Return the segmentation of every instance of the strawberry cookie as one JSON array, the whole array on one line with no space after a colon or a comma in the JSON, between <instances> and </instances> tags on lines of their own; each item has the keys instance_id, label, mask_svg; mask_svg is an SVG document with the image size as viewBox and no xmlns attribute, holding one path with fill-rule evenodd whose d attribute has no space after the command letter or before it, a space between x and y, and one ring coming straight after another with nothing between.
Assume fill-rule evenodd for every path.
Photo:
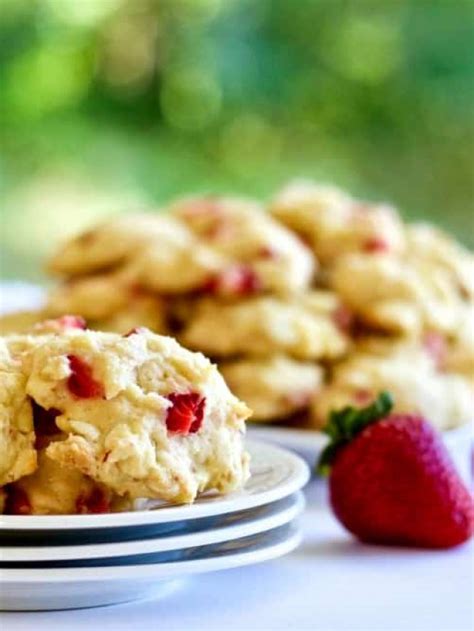
<instances>
[{"instance_id":1,"label":"strawberry cookie","mask_svg":"<svg viewBox=\"0 0 474 631\"><path fill-rule=\"evenodd\" d=\"M252 356L285 353L294 358L303 360L339 357L345 353L348 343L344 334L328 315L316 313L298 300L282 300L275 297L262 296L230 303L207 299L196 302L193 315L181 333L180 338L184 345L197 349L213 357L225 357L244 354Z\"/></svg>"},{"instance_id":2,"label":"strawberry cookie","mask_svg":"<svg viewBox=\"0 0 474 631\"><path fill-rule=\"evenodd\" d=\"M371 402L381 390L389 390L393 393L397 412L413 412L428 416L431 422L440 429L449 429L469 421L472 416L473 392L467 381L460 376L439 371L435 357L427 349L407 343L397 343L391 347L387 342L369 343L332 368L329 382L314 398L312 406L313 422L316 427L323 427L331 410L350 405L365 405Z\"/></svg>"},{"instance_id":3,"label":"strawberry cookie","mask_svg":"<svg viewBox=\"0 0 474 631\"><path fill-rule=\"evenodd\" d=\"M91 274L72 278L52 289L48 294L47 309L51 317L61 316L66 313L80 313L87 321L94 320L103 320L108 318L118 311L123 309L132 301L134 288L132 278L128 278L122 273L115 271L101 274Z\"/></svg>"},{"instance_id":4,"label":"strawberry cookie","mask_svg":"<svg viewBox=\"0 0 474 631\"><path fill-rule=\"evenodd\" d=\"M217 293L243 296L261 291L271 291L282 294L302 290L310 286L316 267L316 259L307 247L291 232L265 212L257 203L236 198L200 197L178 201L171 208L171 212L188 226L202 241L227 258L233 265L216 278L214 288Z\"/></svg>"},{"instance_id":5,"label":"strawberry cookie","mask_svg":"<svg viewBox=\"0 0 474 631\"><path fill-rule=\"evenodd\" d=\"M330 285L357 317L367 327L393 334L420 336L426 331L432 330L447 333L455 331L460 321L462 310L465 302L449 273L445 268L415 256L396 256L384 253L378 254L358 253L339 258L331 270Z\"/></svg>"},{"instance_id":6,"label":"strawberry cookie","mask_svg":"<svg viewBox=\"0 0 474 631\"><path fill-rule=\"evenodd\" d=\"M117 301L131 300L130 293L140 287L165 294L173 294L196 290L203 286L227 265L226 261L210 248L200 242L182 222L168 215L158 214L137 214L117 217L71 240L51 259L49 267L52 272L70 279L69 286L57 295L53 295L52 310L62 298L61 308L75 306L84 299L84 294L88 293L90 297L85 308L99 309L94 296L102 289L113 292L115 287L118 296L112 297L112 306ZM91 317L100 317L104 314L94 313ZM100 274L95 278L86 278L92 274Z\"/></svg>"},{"instance_id":7,"label":"strawberry cookie","mask_svg":"<svg viewBox=\"0 0 474 631\"><path fill-rule=\"evenodd\" d=\"M353 252L401 252L405 247L405 241L403 225L396 211L390 206L383 204L371 204L354 199L339 189L328 186L323 186L307 181L296 181L288 185L276 195L271 204L271 211L274 217L301 236L311 247L324 266L330 264L341 255Z\"/></svg>"},{"instance_id":8,"label":"strawberry cookie","mask_svg":"<svg viewBox=\"0 0 474 631\"><path fill-rule=\"evenodd\" d=\"M21 487L26 494L54 473L55 465L71 471L71 485L94 492L97 484L111 493L131 499L138 498L161 499L173 502L192 502L198 493L211 488L224 493L241 487L248 477L248 457L243 447L244 422L249 413L248 408L231 394L219 372L204 356L187 351L171 338L158 336L145 329L132 330L127 336L83 330L73 321L69 327L65 322L53 333L53 321L34 336L4 337L5 373L14 375L12 380L5 379L3 434L9 437L9 442L3 441L0 464L3 485L34 472L37 466L35 449L42 449L40 470ZM54 440L43 442L44 435L54 435ZM71 489L67 502L75 495Z\"/></svg>"},{"instance_id":9,"label":"strawberry cookie","mask_svg":"<svg viewBox=\"0 0 474 631\"><path fill-rule=\"evenodd\" d=\"M425 223L415 223L407 226L406 232L407 238L407 249L414 257L423 260L443 269L450 274L452 283L466 300L474 300L474 257L472 253L440 229Z\"/></svg>"},{"instance_id":10,"label":"strawberry cookie","mask_svg":"<svg viewBox=\"0 0 474 631\"><path fill-rule=\"evenodd\" d=\"M459 326L447 344L443 348L443 355L442 359L444 369L464 376L471 384L474 388L474 305L465 309Z\"/></svg>"},{"instance_id":11,"label":"strawberry cookie","mask_svg":"<svg viewBox=\"0 0 474 631\"><path fill-rule=\"evenodd\" d=\"M323 369L316 364L305 362L299 362L281 355L271 357L253 358L224 362L219 366L221 372L232 391L249 405L253 412L251 421L267 422L277 419L284 419L295 414L306 410L321 385L323 377Z\"/></svg>"}]
</instances>

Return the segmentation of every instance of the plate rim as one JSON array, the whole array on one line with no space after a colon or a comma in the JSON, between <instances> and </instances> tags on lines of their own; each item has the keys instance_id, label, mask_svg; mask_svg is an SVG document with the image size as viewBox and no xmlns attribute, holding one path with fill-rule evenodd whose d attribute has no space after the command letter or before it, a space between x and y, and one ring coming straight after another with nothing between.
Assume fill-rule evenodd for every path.
<instances>
[{"instance_id":1,"label":"plate rim","mask_svg":"<svg viewBox=\"0 0 474 631\"><path fill-rule=\"evenodd\" d=\"M301 527L293 522L289 522L286 536L272 543L270 530L265 536L269 537L257 549L245 550L230 554L183 561L176 561L152 564L98 567L91 567L24 569L0 569L0 577L5 588L9 585L30 584L85 583L118 582L132 580L162 580L176 578L182 578L194 574L198 574L234 568L254 564L276 558L292 551L301 543L303 536ZM2 592L0 589L0 611L1 609Z\"/></svg>"},{"instance_id":2,"label":"plate rim","mask_svg":"<svg viewBox=\"0 0 474 631\"><path fill-rule=\"evenodd\" d=\"M298 491L288 497L293 497L291 504L269 515L254 519L244 525L237 523L196 533L153 537L153 538L110 543L69 545L65 546L0 546L0 562L30 562L69 561L73 560L106 559L131 556L139 554L155 554L163 552L181 550L226 542L253 535L262 534L289 523L298 517L303 511L306 503L302 491ZM31 558L32 553L36 558Z\"/></svg>"},{"instance_id":3,"label":"plate rim","mask_svg":"<svg viewBox=\"0 0 474 631\"><path fill-rule=\"evenodd\" d=\"M96 515L38 515L32 516L0 515L0 532L8 530L22 531L29 530L50 530L101 529L169 523L227 514L268 504L290 495L305 486L311 475L309 467L302 458L290 450L278 445L250 438L245 440L245 448L270 451L291 464L293 469L289 478L277 486L255 494L228 496L223 496L221 500L200 504L168 505L150 510L128 511Z\"/></svg>"}]
</instances>

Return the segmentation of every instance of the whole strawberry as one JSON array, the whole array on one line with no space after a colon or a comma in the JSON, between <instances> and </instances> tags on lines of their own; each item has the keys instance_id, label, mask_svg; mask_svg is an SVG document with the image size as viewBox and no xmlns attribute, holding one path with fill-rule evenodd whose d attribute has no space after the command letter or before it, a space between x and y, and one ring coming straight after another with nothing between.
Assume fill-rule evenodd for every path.
<instances>
[{"instance_id":1,"label":"whole strawberry","mask_svg":"<svg viewBox=\"0 0 474 631\"><path fill-rule=\"evenodd\" d=\"M393 404L391 396L383 392L371 406L359 409L349 407L332 412L325 430L331 440L320 458L319 471L329 473L330 502L336 516L348 530L361 540L369 543L437 548L447 548L466 542L472 536L474 516L472 497L458 475L446 449L439 436L428 422L418 415L390 414Z\"/></svg>"}]
</instances>

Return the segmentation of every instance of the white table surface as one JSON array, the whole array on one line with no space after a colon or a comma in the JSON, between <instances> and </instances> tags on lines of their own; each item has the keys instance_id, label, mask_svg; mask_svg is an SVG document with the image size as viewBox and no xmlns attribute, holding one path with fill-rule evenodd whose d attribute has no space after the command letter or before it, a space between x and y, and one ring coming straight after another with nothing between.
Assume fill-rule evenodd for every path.
<instances>
[{"instance_id":1,"label":"white table surface","mask_svg":"<svg viewBox=\"0 0 474 631\"><path fill-rule=\"evenodd\" d=\"M302 520L304 539L300 548L286 557L259 565L197 576L186 581L179 589L163 600L151 600L109 607L60 612L16 613L0 613L0 630L5 631L31 630L40 631L88 629L93 631L130 629L140 631L155 630L258 630L289 629L301 631L308 629L335 631L339 630L388 631L472 631L474 620L473 591L474 569L474 542L450 551L423 551L365 546L351 539L331 516L325 500L325 489L321 483L312 482L307 488L308 506Z\"/></svg>"}]
</instances>

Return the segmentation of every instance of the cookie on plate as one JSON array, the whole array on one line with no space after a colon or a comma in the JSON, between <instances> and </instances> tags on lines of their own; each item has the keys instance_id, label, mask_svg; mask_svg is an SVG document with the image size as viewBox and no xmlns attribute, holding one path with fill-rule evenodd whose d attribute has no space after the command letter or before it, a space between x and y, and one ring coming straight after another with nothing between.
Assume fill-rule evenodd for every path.
<instances>
[{"instance_id":1,"label":"cookie on plate","mask_svg":"<svg viewBox=\"0 0 474 631\"><path fill-rule=\"evenodd\" d=\"M144 329L130 332L127 336L83 330L75 326L61 327L53 333L49 323L38 336L16 336L4 338L4 343L20 364L10 391L5 394L4 417L9 422L5 432L14 436L2 454L3 484L33 472L36 466L33 425L44 424L45 420L61 433L61 439L51 441L44 449L45 456L58 465L81 473L112 492L130 499L139 498L161 499L173 502L192 502L198 493L211 488L224 493L240 488L248 477L248 458L243 446L244 422L249 413L248 408L231 394L217 369L203 355L186 351L173 339L156 335ZM28 465L19 470L27 455Z\"/></svg>"},{"instance_id":2,"label":"cookie on plate","mask_svg":"<svg viewBox=\"0 0 474 631\"><path fill-rule=\"evenodd\" d=\"M359 253L348 255L337 260L330 275L330 284L332 288L367 327L391 333L421 336L424 331L432 330L447 333L455 331L459 323L463 306L463 300L453 283L448 271L427 261L407 256L402 257L384 253L366 254Z\"/></svg>"},{"instance_id":3,"label":"cookie on plate","mask_svg":"<svg viewBox=\"0 0 474 631\"><path fill-rule=\"evenodd\" d=\"M49 271L53 274L65 277L75 277L109 270L123 264L149 244L157 240L175 239L175 235L181 233L181 226L169 218L145 213L132 213L134 214L118 215L82 233L66 242L51 258L48 264Z\"/></svg>"},{"instance_id":4,"label":"cookie on plate","mask_svg":"<svg viewBox=\"0 0 474 631\"><path fill-rule=\"evenodd\" d=\"M102 287L108 293L117 290L117 296L111 296L112 302L126 300L126 291L141 287L166 294L173 294L199 289L227 265L226 261L210 248L201 243L183 223L169 215L159 214L133 214L116 217L69 241L52 258L48 266L51 272L69 278L80 277L81 281L73 282L68 291L61 292L53 299L76 300L73 304L63 304L64 308L74 306L90 291L90 298L86 298L85 308L98 309L95 299ZM86 278L94 274L97 278ZM103 317L94 313L93 317Z\"/></svg>"},{"instance_id":5,"label":"cookie on plate","mask_svg":"<svg viewBox=\"0 0 474 631\"><path fill-rule=\"evenodd\" d=\"M230 270L226 270L215 281L217 293L224 293L246 295L263 291L271 291L283 294L308 288L315 273L317 263L313 254L292 232L276 221L255 202L243 199L219 197L197 197L181 200L172 205L171 210L173 214L185 223L201 240L235 264Z\"/></svg>"},{"instance_id":6,"label":"cookie on plate","mask_svg":"<svg viewBox=\"0 0 474 631\"><path fill-rule=\"evenodd\" d=\"M153 332L165 335L168 333L168 307L167 300L156 295L143 292L137 292L128 304L108 317L101 319L88 321L88 328L95 330L125 334L131 330L143 327L152 330Z\"/></svg>"},{"instance_id":7,"label":"cookie on plate","mask_svg":"<svg viewBox=\"0 0 474 631\"><path fill-rule=\"evenodd\" d=\"M74 467L118 493L134 497L159 498L177 502L191 502L198 492L211 488L224 492L240 487L247 477L247 460L242 443L247 408L230 393L216 368L204 356L186 351L170 338L157 336L145 330L138 330L127 337L87 331L73 331L70 335L52 338L34 350L33 369L28 382L28 393L45 409L59 409L61 413L56 420L58 427L69 436L66 440L50 444L46 453L60 464Z\"/></svg>"},{"instance_id":8,"label":"cookie on plate","mask_svg":"<svg viewBox=\"0 0 474 631\"><path fill-rule=\"evenodd\" d=\"M407 225L407 250L415 257L431 263L434 267L439 267L449 272L453 284L466 300L474 300L474 257L472 253L440 229L429 224L423 223L416 223Z\"/></svg>"},{"instance_id":9,"label":"cookie on plate","mask_svg":"<svg viewBox=\"0 0 474 631\"><path fill-rule=\"evenodd\" d=\"M373 346L375 352L361 351L355 353L333 368L329 382L314 398L312 408L314 426L320 428L325 425L330 411L350 405L363 406L374 400L381 391L390 391L394 397L396 412L418 413L429 418L432 423L440 429L448 429L467 422L472 414L472 389L466 380L459 376L440 372L432 356L424 348L409 344L396 344L390 353L384 343Z\"/></svg>"},{"instance_id":10,"label":"cookie on plate","mask_svg":"<svg viewBox=\"0 0 474 631\"><path fill-rule=\"evenodd\" d=\"M183 344L191 348L200 350L213 357L226 357L240 355L254 356L258 355L287 354L292 357L303 360L340 357L347 350L348 344L347 338L328 315L316 313L298 300L284 300L269 296L262 296L234 302L223 302L211 299L202 299L194 305L193 316L186 324L179 337Z\"/></svg>"},{"instance_id":11,"label":"cookie on plate","mask_svg":"<svg viewBox=\"0 0 474 631\"><path fill-rule=\"evenodd\" d=\"M46 308L51 317L61 316L65 314L78 313L87 320L101 320L109 317L133 303L137 290L132 279L125 276L121 273L115 271L107 273L86 275L72 278L49 291Z\"/></svg>"},{"instance_id":12,"label":"cookie on plate","mask_svg":"<svg viewBox=\"0 0 474 631\"><path fill-rule=\"evenodd\" d=\"M341 255L353 252L372 252L376 251L395 252L403 251L405 247L405 239L403 225L396 211L386 204L372 204L354 199L336 187L320 185L310 181L296 181L289 184L277 194L270 205L273 216L302 237L312 248L317 256L324 265L330 264Z\"/></svg>"},{"instance_id":13,"label":"cookie on plate","mask_svg":"<svg viewBox=\"0 0 474 631\"><path fill-rule=\"evenodd\" d=\"M447 343L443 343L441 347L441 367L445 370L463 375L474 387L474 305L465 309L459 326Z\"/></svg>"},{"instance_id":14,"label":"cookie on plate","mask_svg":"<svg viewBox=\"0 0 474 631\"><path fill-rule=\"evenodd\" d=\"M300 362L281 355L275 355L270 357L242 359L220 363L219 368L231 390L240 398L246 402L253 411L251 421L266 422L283 419L308 408L309 404L320 387L323 379L323 369L316 364L305 362Z\"/></svg>"}]
</instances>

